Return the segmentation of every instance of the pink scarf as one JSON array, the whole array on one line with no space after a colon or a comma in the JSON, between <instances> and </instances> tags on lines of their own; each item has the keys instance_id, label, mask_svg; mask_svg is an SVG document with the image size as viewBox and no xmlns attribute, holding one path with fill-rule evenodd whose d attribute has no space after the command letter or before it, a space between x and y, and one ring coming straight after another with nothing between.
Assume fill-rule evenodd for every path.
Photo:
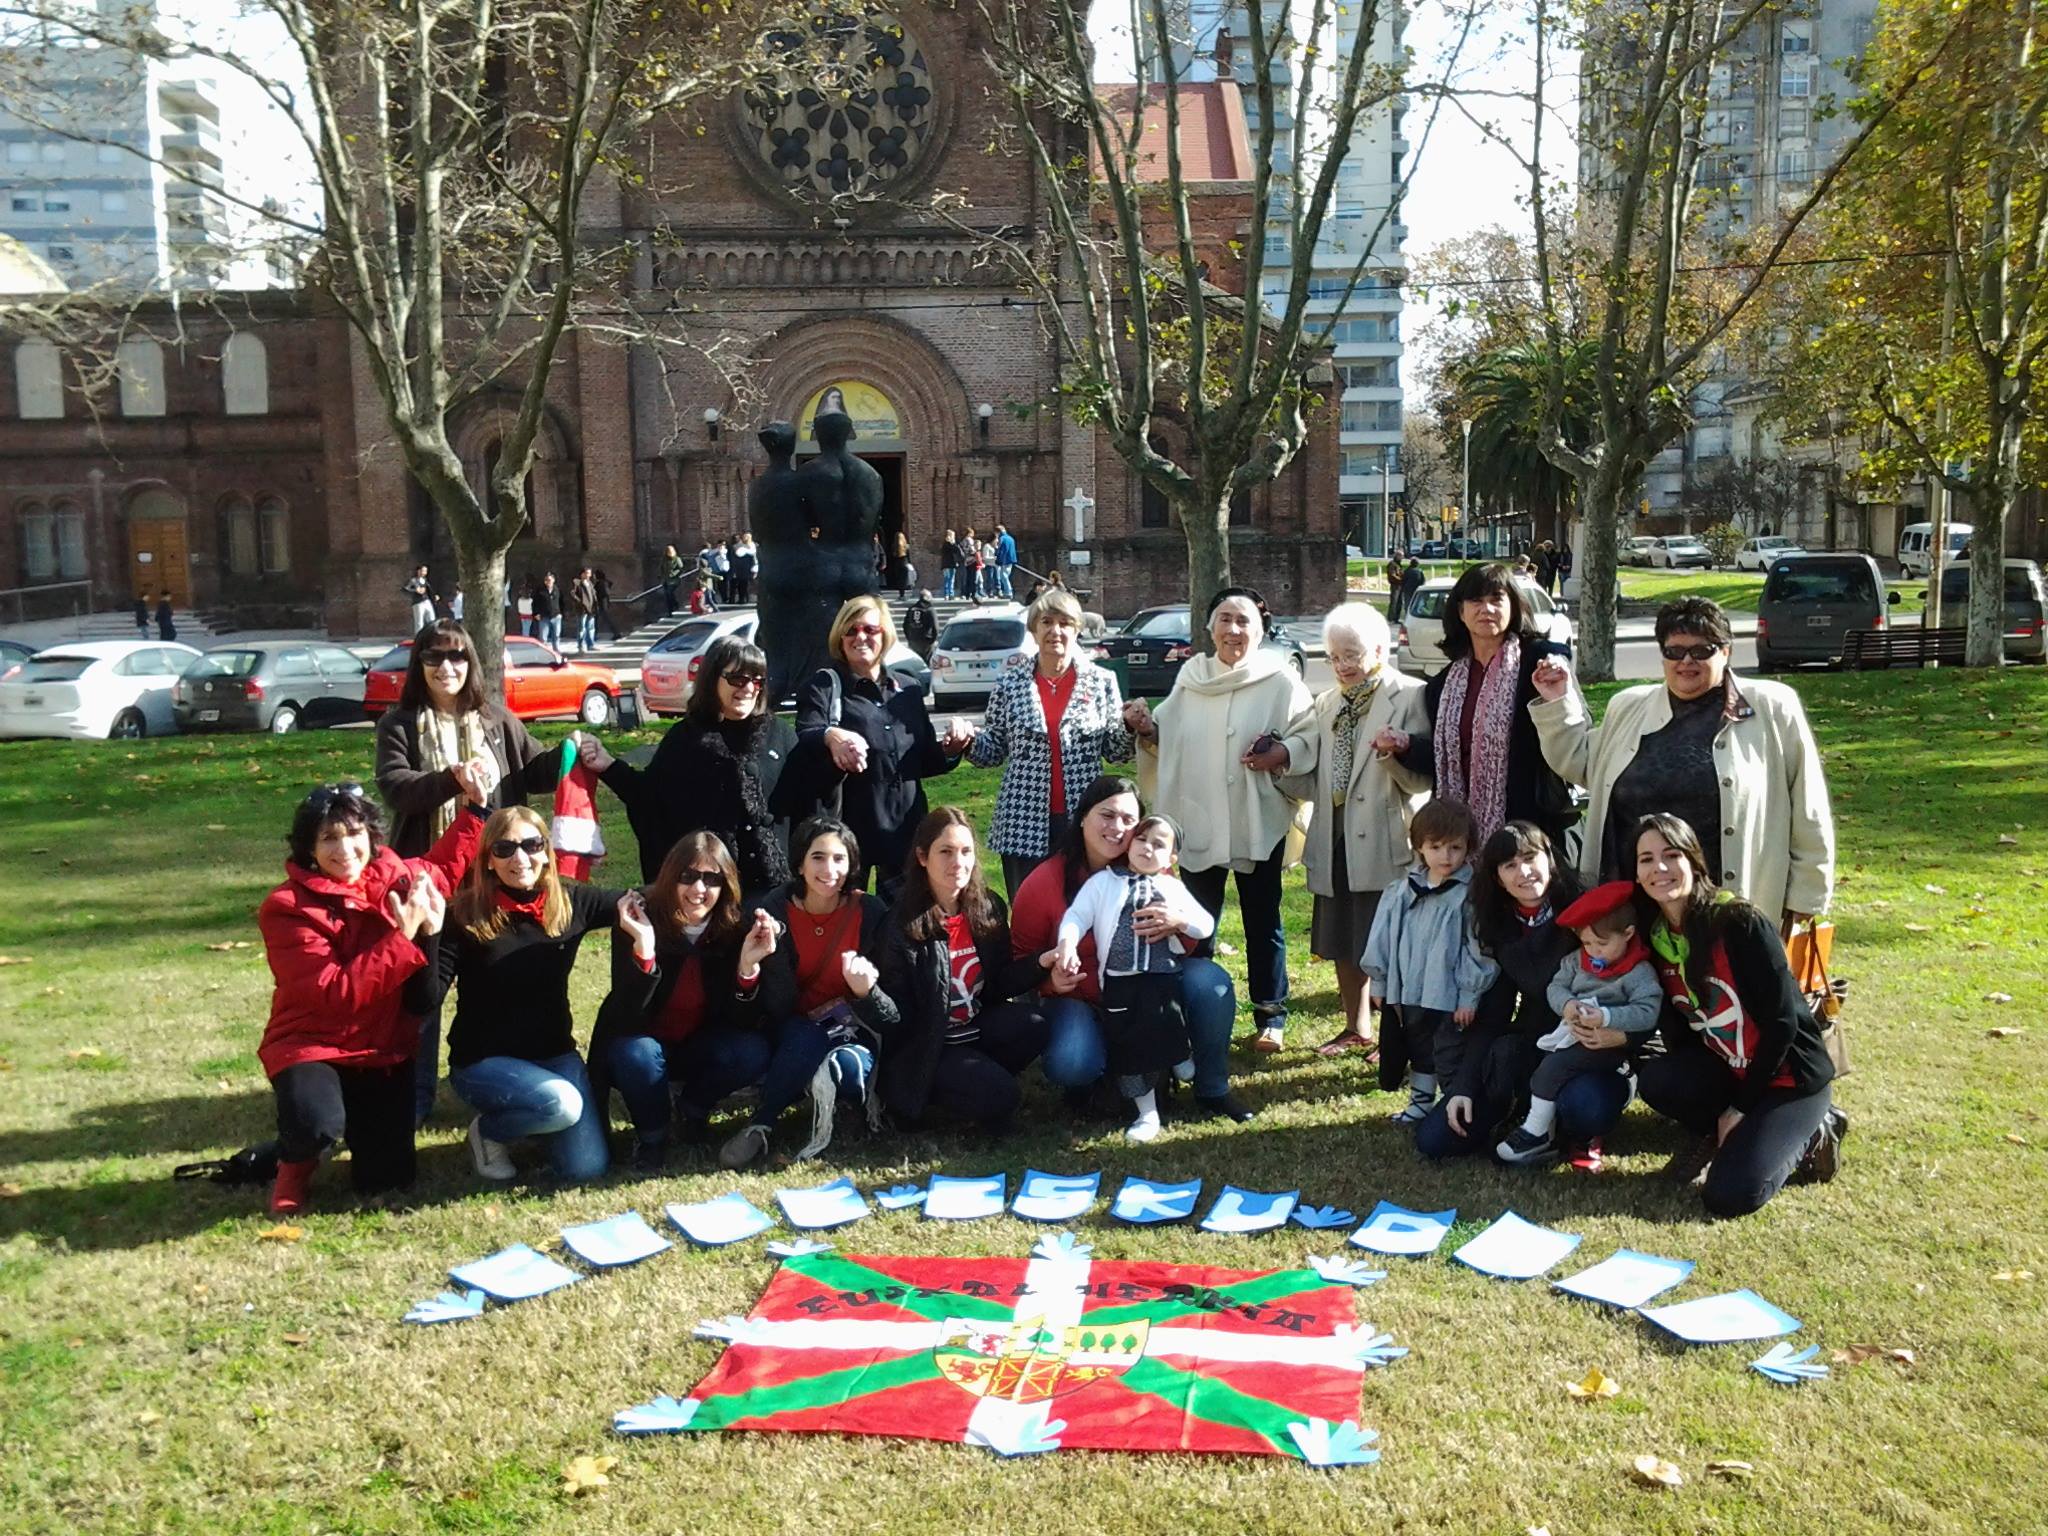
<instances>
[{"instance_id":1,"label":"pink scarf","mask_svg":"<svg viewBox=\"0 0 2048 1536\"><path fill-rule=\"evenodd\" d=\"M1504 804L1510 739L1519 677L1520 641L1511 633L1482 677L1473 719L1471 764L1467 765L1459 729L1475 663L1469 654L1450 666L1440 695L1434 731L1438 791L1464 785L1466 802L1476 821L1480 846L1505 822Z\"/></svg>"}]
</instances>

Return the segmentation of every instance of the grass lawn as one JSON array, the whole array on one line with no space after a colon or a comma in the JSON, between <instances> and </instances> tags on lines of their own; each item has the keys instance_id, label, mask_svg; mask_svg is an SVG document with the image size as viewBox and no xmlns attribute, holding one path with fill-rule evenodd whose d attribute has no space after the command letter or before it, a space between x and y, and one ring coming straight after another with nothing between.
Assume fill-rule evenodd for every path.
<instances>
[{"instance_id":1,"label":"grass lawn","mask_svg":"<svg viewBox=\"0 0 2048 1536\"><path fill-rule=\"evenodd\" d=\"M1587 1263L1625 1245L1700 1263L1674 1300L1749 1285L1806 1322L1795 1343L1911 1350L1911 1362L1838 1363L1824 1384L1777 1388L1744 1368L1760 1347L1676 1349L1636 1321L1446 1262L1396 1260L1358 1309L1414 1353L1365 1379L1359 1420L1383 1435L1382 1464L1330 1475L1290 1461L1064 1454L1006 1463L954 1444L738 1434L620 1442L607 1432L613 1410L695 1384L719 1353L689 1332L697 1319L746 1311L772 1272L760 1245L671 1253L558 1294L440 1329L401 1327L405 1307L444 1286L446 1267L521 1239L545 1247L564 1223L742 1188L757 1203L822 1169L731 1179L699 1162L581 1190L478 1187L446 1090L411 1203L359 1208L326 1169L299 1243L270 1242L256 1193L170 1183L171 1166L264 1136L272 1105L254 1055L270 988L251 913L277 877L289 810L309 782L368 773L367 734L0 746L1 953L0 1045L0 1531L23 1532L769 1531L1335 1531L1765 1533L2039 1531L2048 1340L2043 1284L1993 1278L2022 1268L2048 1277L2044 877L2048 879L2048 697L2037 674L2014 672L1798 678L1824 745L1843 847L1837 972L1852 978L1853 1133L1836 1183L1791 1190L1755 1218L1718 1226L1652 1175L1678 1137L1638 1108L1611 1141L1606 1175L1423 1167L1385 1117L1395 1104L1356 1062L1324 1063L1303 1049L1333 1030L1334 977L1297 942L1292 1050L1240 1068L1256 1122L1175 1124L1149 1149L1126 1148L1114 1125L1070 1125L1034 1074L1026 1130L1001 1148L954 1138L848 1139L838 1162L865 1186L927 1172L1094 1168L1288 1189L1362 1213L1377 1200L1462 1211L1453 1245L1506 1208L1584 1234ZM1239 1237L1112 1226L1099 1211L1079 1225L1099 1256L1269 1269L1338 1247L1332 1233ZM1008 1218L959 1226L883 1214L841 1238L854 1252L1021 1255L1044 1229ZM581 1453L619 1456L609 1489L571 1504L555 1492L561 1466ZM1668 1493L1633 1486L1628 1463L1645 1452L1677 1462L1686 1485ZM601 941L578 967L578 1019L587 1028L604 985ZM985 822L995 778L962 772L943 786ZM1563 1389L1594 1366L1620 1381L1619 1397L1583 1405ZM614 875L637 868L623 814L605 803ZM1754 1463L1749 1482L1708 1474L1717 1458ZM1305 936L1308 904L1294 876L1289 929Z\"/></svg>"}]
</instances>

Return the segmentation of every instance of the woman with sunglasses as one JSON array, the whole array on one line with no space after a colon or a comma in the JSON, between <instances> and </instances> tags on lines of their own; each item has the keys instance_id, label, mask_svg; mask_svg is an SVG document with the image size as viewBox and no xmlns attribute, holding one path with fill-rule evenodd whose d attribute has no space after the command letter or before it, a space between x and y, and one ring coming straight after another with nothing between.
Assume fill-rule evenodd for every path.
<instances>
[{"instance_id":1,"label":"woman with sunglasses","mask_svg":"<svg viewBox=\"0 0 2048 1536\"><path fill-rule=\"evenodd\" d=\"M766 912L755 910L750 923L740 899L739 871L718 835L696 830L676 841L644 891L631 892L612 939L612 988L599 1012L590 1052L598 1102L604 1105L608 1085L619 1088L636 1130L635 1166L645 1172L660 1168L670 1144L671 1122L679 1109L687 1143L707 1140L709 1116L722 1100L763 1077L773 1053L757 1026L761 963L776 949L777 932Z\"/></svg>"},{"instance_id":2,"label":"woman with sunglasses","mask_svg":"<svg viewBox=\"0 0 2048 1536\"><path fill-rule=\"evenodd\" d=\"M618 759L593 738L585 738L580 753L583 764L600 775L625 806L641 852L643 879L654 880L666 854L687 831L702 830L716 834L738 868L740 891L761 896L786 883L790 876L786 826L768 807L797 738L794 729L770 709L766 694L767 658L756 645L735 636L723 636L706 648L682 719L667 732L644 771Z\"/></svg>"},{"instance_id":3,"label":"woman with sunglasses","mask_svg":"<svg viewBox=\"0 0 2048 1536\"><path fill-rule=\"evenodd\" d=\"M476 1171L486 1180L507 1181L516 1175L507 1144L530 1137L544 1141L555 1176L574 1183L601 1177L609 1164L603 1119L573 1034L568 981L584 933L627 921L639 908L629 893L565 882L558 873L544 820L530 808L515 805L494 811L483 832L482 851L457 890L434 959L436 1001L455 985L458 994L449 1036L451 1084L476 1113L467 1136Z\"/></svg>"},{"instance_id":4,"label":"woman with sunglasses","mask_svg":"<svg viewBox=\"0 0 2048 1536\"><path fill-rule=\"evenodd\" d=\"M302 1211L319 1158L345 1139L353 1186L364 1195L411 1184L414 1176L413 1058L419 1032L404 989L429 961L423 947L441 927L446 899L475 857L484 826L477 794L425 857L405 861L384 843L381 815L359 783L322 785L303 800L293 816L284 881L263 901L257 919L276 986L259 1056L277 1098L278 1166L269 1209L284 1216Z\"/></svg>"},{"instance_id":5,"label":"woman with sunglasses","mask_svg":"<svg viewBox=\"0 0 2048 1536\"><path fill-rule=\"evenodd\" d=\"M1836 850L1830 803L1818 747L1796 691L1780 683L1735 676L1730 669L1732 631L1718 604L1693 596L1666 603L1657 616L1655 634L1663 659L1664 682L1625 689L1611 698L1599 727L1560 658L1547 658L1533 676L1539 701L1530 708L1545 754L1554 770L1591 793L1579 863L1590 881L1635 878L1633 830L1645 815L1667 813L1680 817L1696 832L1712 882L1788 925L1826 910L1831 898Z\"/></svg>"},{"instance_id":6,"label":"woman with sunglasses","mask_svg":"<svg viewBox=\"0 0 2048 1536\"><path fill-rule=\"evenodd\" d=\"M829 665L812 674L797 690L797 770L791 781L810 805L833 806L854 833L869 863L854 872L855 888L866 888L869 866L880 870L883 900L891 900L910 854L912 834L928 809L922 780L952 771L974 736L972 729L953 719L942 737L935 728L920 689L884 665L897 637L888 609L877 596L861 594L846 600L827 634Z\"/></svg>"},{"instance_id":7,"label":"woman with sunglasses","mask_svg":"<svg viewBox=\"0 0 2048 1536\"><path fill-rule=\"evenodd\" d=\"M399 700L376 723L374 760L378 791L391 811L391 845L402 858L422 854L453 822L457 806L474 785L489 809L525 803L530 796L553 792L559 775L560 753L545 748L499 700L486 697L482 669L465 626L444 618L422 627L414 639ZM423 1124L432 1108L439 1072L441 1022L437 1008L421 1019L415 1091L416 1122Z\"/></svg>"}]
</instances>

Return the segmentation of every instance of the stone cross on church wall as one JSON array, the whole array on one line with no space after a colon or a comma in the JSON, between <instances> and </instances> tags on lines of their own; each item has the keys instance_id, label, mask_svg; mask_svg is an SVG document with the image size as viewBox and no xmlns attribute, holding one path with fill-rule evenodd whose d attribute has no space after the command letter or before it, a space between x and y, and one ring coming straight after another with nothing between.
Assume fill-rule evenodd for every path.
<instances>
[{"instance_id":1,"label":"stone cross on church wall","mask_svg":"<svg viewBox=\"0 0 2048 1536\"><path fill-rule=\"evenodd\" d=\"M1062 504L1072 511L1071 541L1077 544L1085 542L1087 536L1086 519L1095 504L1082 487L1077 484L1072 495Z\"/></svg>"}]
</instances>

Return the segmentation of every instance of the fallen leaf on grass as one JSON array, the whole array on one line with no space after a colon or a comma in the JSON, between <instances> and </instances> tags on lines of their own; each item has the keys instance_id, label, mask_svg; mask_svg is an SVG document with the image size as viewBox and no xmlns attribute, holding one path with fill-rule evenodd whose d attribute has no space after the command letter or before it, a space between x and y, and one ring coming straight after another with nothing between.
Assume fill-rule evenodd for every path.
<instances>
[{"instance_id":1,"label":"fallen leaf on grass","mask_svg":"<svg viewBox=\"0 0 2048 1536\"><path fill-rule=\"evenodd\" d=\"M136 1416L135 1422L138 1427L147 1428L161 1422L163 1416L159 1413L149 1409Z\"/></svg>"},{"instance_id":2,"label":"fallen leaf on grass","mask_svg":"<svg viewBox=\"0 0 2048 1536\"><path fill-rule=\"evenodd\" d=\"M12 1199L21 1197L24 1192L23 1187L17 1183L11 1182L0 1183L0 1198Z\"/></svg>"},{"instance_id":3,"label":"fallen leaf on grass","mask_svg":"<svg viewBox=\"0 0 2048 1536\"><path fill-rule=\"evenodd\" d=\"M1994 991L1985 994L1983 1000L1990 1003L1999 1004L2005 1004L2013 1001L2013 995L2000 991Z\"/></svg>"},{"instance_id":4,"label":"fallen leaf on grass","mask_svg":"<svg viewBox=\"0 0 2048 1536\"><path fill-rule=\"evenodd\" d=\"M1832 1351L1829 1358L1835 1363L1855 1366L1874 1360L1882 1360L1910 1368L1918 1362L1913 1349L1865 1344L1855 1344L1843 1349Z\"/></svg>"},{"instance_id":5,"label":"fallen leaf on grass","mask_svg":"<svg viewBox=\"0 0 2048 1536\"><path fill-rule=\"evenodd\" d=\"M1986 1032L1987 1038L1996 1039L2008 1039L2022 1035L2024 1031L2023 1027L2011 1026L1993 1027Z\"/></svg>"},{"instance_id":6,"label":"fallen leaf on grass","mask_svg":"<svg viewBox=\"0 0 2048 1536\"><path fill-rule=\"evenodd\" d=\"M2012 1284L2031 1282L2035 1277L2032 1271L2024 1269L1996 1271L1991 1277L1994 1282Z\"/></svg>"},{"instance_id":7,"label":"fallen leaf on grass","mask_svg":"<svg viewBox=\"0 0 2048 1536\"><path fill-rule=\"evenodd\" d=\"M2027 1137L2017 1132L2007 1132L2004 1139L2009 1143L2021 1147L2025 1147L2031 1144Z\"/></svg>"},{"instance_id":8,"label":"fallen leaf on grass","mask_svg":"<svg viewBox=\"0 0 2048 1536\"><path fill-rule=\"evenodd\" d=\"M310 1341L310 1335L302 1332L287 1332L280 1336L283 1343L294 1346L302 1346Z\"/></svg>"},{"instance_id":9,"label":"fallen leaf on grass","mask_svg":"<svg viewBox=\"0 0 2048 1536\"><path fill-rule=\"evenodd\" d=\"M103 1054L98 1048L87 1046L66 1052L67 1058L74 1061L98 1058Z\"/></svg>"},{"instance_id":10,"label":"fallen leaf on grass","mask_svg":"<svg viewBox=\"0 0 2048 1536\"><path fill-rule=\"evenodd\" d=\"M18 956L0 955L0 967L30 964L33 957L23 956Z\"/></svg>"},{"instance_id":11,"label":"fallen leaf on grass","mask_svg":"<svg viewBox=\"0 0 2048 1536\"><path fill-rule=\"evenodd\" d=\"M1923 889L1929 894L1942 895L1947 894L1946 887L1940 885L1928 883L1923 885Z\"/></svg>"},{"instance_id":12,"label":"fallen leaf on grass","mask_svg":"<svg viewBox=\"0 0 2048 1536\"><path fill-rule=\"evenodd\" d=\"M245 949L252 947L252 941L242 940L234 940L208 944L204 947L209 951L224 952Z\"/></svg>"},{"instance_id":13,"label":"fallen leaf on grass","mask_svg":"<svg viewBox=\"0 0 2048 1536\"><path fill-rule=\"evenodd\" d=\"M617 1465L618 1458L611 1456L594 1457L589 1455L580 1455L568 1462L562 1470L561 1493L574 1497L609 1485L608 1472Z\"/></svg>"},{"instance_id":14,"label":"fallen leaf on grass","mask_svg":"<svg viewBox=\"0 0 2048 1536\"><path fill-rule=\"evenodd\" d=\"M2009 834L2001 834L1997 839L1998 846L2017 847L2020 839Z\"/></svg>"},{"instance_id":15,"label":"fallen leaf on grass","mask_svg":"<svg viewBox=\"0 0 2048 1536\"><path fill-rule=\"evenodd\" d=\"M1755 1468L1751 1462L1730 1459L1712 1461L1707 1464L1707 1472L1734 1480L1748 1480L1754 1476Z\"/></svg>"},{"instance_id":16,"label":"fallen leaf on grass","mask_svg":"<svg viewBox=\"0 0 2048 1536\"><path fill-rule=\"evenodd\" d=\"M1574 1399L1591 1400L1612 1397L1618 1394L1620 1389L1617 1381L1607 1376L1597 1368L1592 1368L1582 1380L1566 1383L1566 1390Z\"/></svg>"},{"instance_id":17,"label":"fallen leaf on grass","mask_svg":"<svg viewBox=\"0 0 2048 1536\"><path fill-rule=\"evenodd\" d=\"M15 1070L15 1066L11 1059L0 1057L0 1073L11 1072Z\"/></svg>"},{"instance_id":18,"label":"fallen leaf on grass","mask_svg":"<svg viewBox=\"0 0 2048 1536\"><path fill-rule=\"evenodd\" d=\"M66 1340L66 1347L70 1349L79 1349L85 1346L86 1340L82 1337L73 1337Z\"/></svg>"},{"instance_id":19,"label":"fallen leaf on grass","mask_svg":"<svg viewBox=\"0 0 2048 1536\"><path fill-rule=\"evenodd\" d=\"M1975 951L1987 950L1991 947L1990 941L1976 940L1966 941L1964 946L1966 950Z\"/></svg>"},{"instance_id":20,"label":"fallen leaf on grass","mask_svg":"<svg viewBox=\"0 0 2048 1536\"><path fill-rule=\"evenodd\" d=\"M259 1232L257 1236L259 1241L286 1243L296 1243L304 1237L304 1228L287 1224L278 1224Z\"/></svg>"},{"instance_id":21,"label":"fallen leaf on grass","mask_svg":"<svg viewBox=\"0 0 2048 1536\"><path fill-rule=\"evenodd\" d=\"M225 832L229 830L228 824L206 824L205 830L209 832Z\"/></svg>"},{"instance_id":22,"label":"fallen leaf on grass","mask_svg":"<svg viewBox=\"0 0 2048 1536\"><path fill-rule=\"evenodd\" d=\"M1649 1487L1674 1488L1681 1486L1684 1480L1682 1472L1675 1464L1652 1455L1641 1455L1634 1458L1632 1465L1633 1473L1637 1481Z\"/></svg>"},{"instance_id":23,"label":"fallen leaf on grass","mask_svg":"<svg viewBox=\"0 0 2048 1536\"><path fill-rule=\"evenodd\" d=\"M1905 931L1915 933L1928 933L1934 930L1928 925L1913 923L1907 923L1903 925Z\"/></svg>"}]
</instances>

